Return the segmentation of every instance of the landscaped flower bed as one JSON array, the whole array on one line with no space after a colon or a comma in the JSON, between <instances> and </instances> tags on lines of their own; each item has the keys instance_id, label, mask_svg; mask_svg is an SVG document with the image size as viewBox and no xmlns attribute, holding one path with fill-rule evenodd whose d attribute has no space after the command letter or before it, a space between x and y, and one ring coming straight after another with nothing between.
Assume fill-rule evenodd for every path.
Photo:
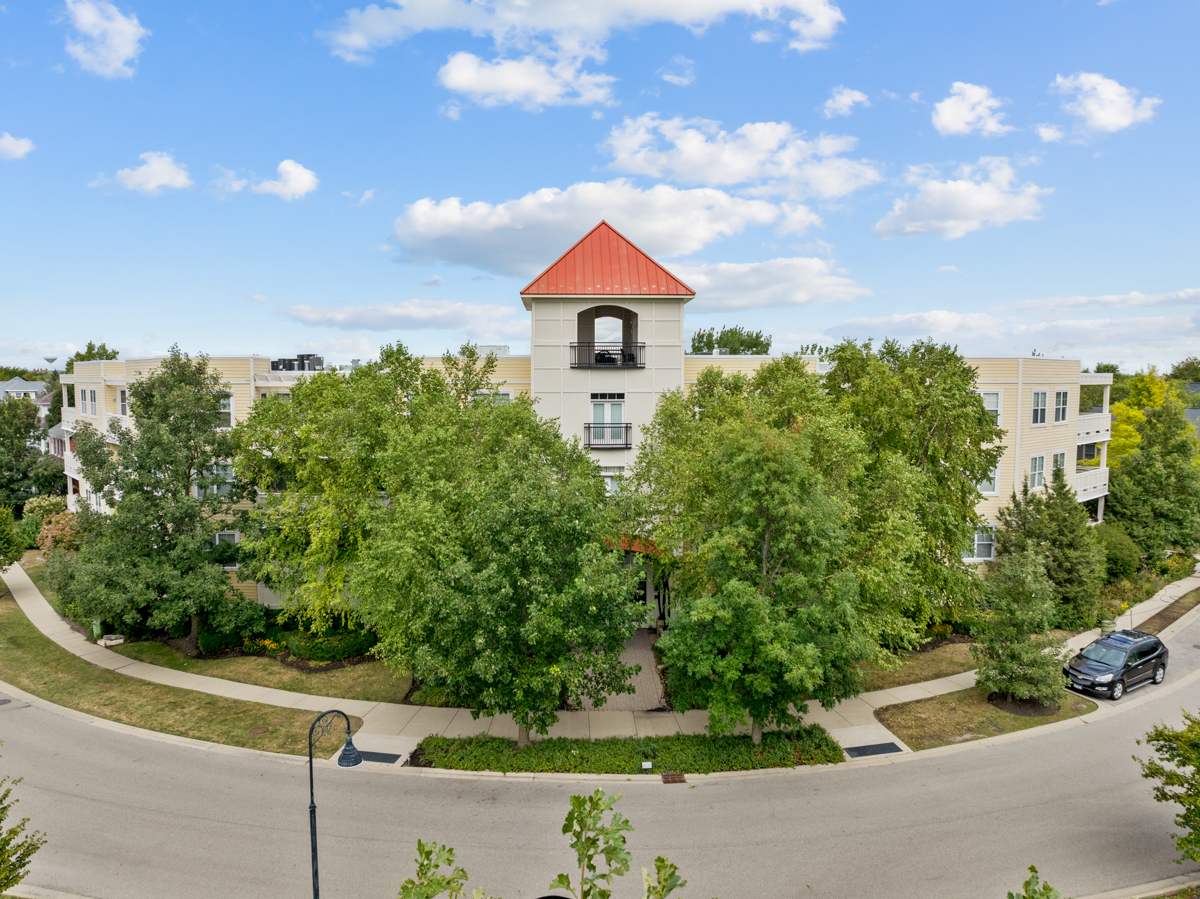
<instances>
[{"instance_id":1,"label":"landscaped flower bed","mask_svg":"<svg viewBox=\"0 0 1200 899\"><path fill-rule=\"evenodd\" d=\"M413 765L460 770L510 772L621 774L702 773L837 763L844 759L840 745L820 725L809 725L791 733L765 733L760 746L755 746L748 736L681 735L640 738L615 738L596 740L559 738L547 739L518 749L514 740L484 735L460 738L429 736L420 743L413 757ZM653 762L649 770L642 768L645 761Z\"/></svg>"}]
</instances>

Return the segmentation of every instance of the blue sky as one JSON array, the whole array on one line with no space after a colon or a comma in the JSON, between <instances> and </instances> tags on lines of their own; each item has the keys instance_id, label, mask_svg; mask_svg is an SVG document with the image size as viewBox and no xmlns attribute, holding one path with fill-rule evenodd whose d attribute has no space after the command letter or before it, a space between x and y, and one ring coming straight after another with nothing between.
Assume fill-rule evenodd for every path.
<instances>
[{"instance_id":1,"label":"blue sky","mask_svg":"<svg viewBox=\"0 0 1200 899\"><path fill-rule=\"evenodd\" d=\"M772 332L777 350L853 337L939 338L977 356L1040 353L1140 367L1200 353L1200 274L1197 270L1197 2L1067 0L1011 3L698 0L428 0L366 4L4 0L0 27L0 363L25 364L101 339L129 356L159 353L177 341L187 352L288 354L316 350L335 363L371 357L385 341L433 354L466 340L528 349L528 320L517 295L522 285L603 217L696 288L688 328L738 323Z\"/></svg>"}]
</instances>

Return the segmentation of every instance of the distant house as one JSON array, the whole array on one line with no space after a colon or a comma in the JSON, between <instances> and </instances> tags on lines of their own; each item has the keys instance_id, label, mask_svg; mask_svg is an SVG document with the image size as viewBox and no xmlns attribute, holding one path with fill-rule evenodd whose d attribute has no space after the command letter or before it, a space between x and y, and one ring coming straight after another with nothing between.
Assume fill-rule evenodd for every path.
<instances>
[{"instance_id":1,"label":"distant house","mask_svg":"<svg viewBox=\"0 0 1200 899\"><path fill-rule=\"evenodd\" d=\"M28 381L19 377L15 377L7 381L0 383L0 397L6 398L26 398L33 400L47 393L48 385L43 381Z\"/></svg>"},{"instance_id":2,"label":"distant house","mask_svg":"<svg viewBox=\"0 0 1200 899\"><path fill-rule=\"evenodd\" d=\"M1197 436L1200 437L1200 409L1190 408L1185 410L1185 414L1188 420L1193 426L1197 433Z\"/></svg>"}]
</instances>

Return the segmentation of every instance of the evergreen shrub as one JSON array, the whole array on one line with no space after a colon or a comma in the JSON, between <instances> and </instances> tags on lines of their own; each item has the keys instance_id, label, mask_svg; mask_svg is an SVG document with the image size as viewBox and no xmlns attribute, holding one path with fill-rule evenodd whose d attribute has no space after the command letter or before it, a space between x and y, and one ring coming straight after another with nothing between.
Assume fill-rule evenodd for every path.
<instances>
[{"instance_id":1,"label":"evergreen shrub","mask_svg":"<svg viewBox=\"0 0 1200 899\"><path fill-rule=\"evenodd\" d=\"M1130 578L1137 574L1141 566L1141 554L1135 542L1129 536L1121 524L1113 520L1102 524L1093 531L1105 549L1107 583L1112 584L1123 578Z\"/></svg>"},{"instance_id":2,"label":"evergreen shrub","mask_svg":"<svg viewBox=\"0 0 1200 899\"><path fill-rule=\"evenodd\" d=\"M285 634L287 648L293 656L311 661L322 662L339 661L364 655L376 644L377 638L373 631L355 630L320 635L316 635L305 631L297 631Z\"/></svg>"}]
</instances>

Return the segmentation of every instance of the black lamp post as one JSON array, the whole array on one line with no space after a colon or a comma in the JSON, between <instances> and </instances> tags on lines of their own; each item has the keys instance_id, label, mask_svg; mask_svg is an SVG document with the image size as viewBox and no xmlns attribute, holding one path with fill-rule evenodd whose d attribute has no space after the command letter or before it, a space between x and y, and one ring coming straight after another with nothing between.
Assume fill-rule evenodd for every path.
<instances>
[{"instance_id":1,"label":"black lamp post","mask_svg":"<svg viewBox=\"0 0 1200 899\"><path fill-rule=\"evenodd\" d=\"M346 721L346 735L345 744L337 760L338 766L344 768L356 767L362 763L362 758L352 741L350 720L346 714L338 710L331 710L323 713L310 725L309 742L310 804L309 808L311 839L313 889L313 899L319 899L318 860L317 851L316 809L313 785L313 753L314 735L317 741L332 731L338 714Z\"/></svg>"}]
</instances>

